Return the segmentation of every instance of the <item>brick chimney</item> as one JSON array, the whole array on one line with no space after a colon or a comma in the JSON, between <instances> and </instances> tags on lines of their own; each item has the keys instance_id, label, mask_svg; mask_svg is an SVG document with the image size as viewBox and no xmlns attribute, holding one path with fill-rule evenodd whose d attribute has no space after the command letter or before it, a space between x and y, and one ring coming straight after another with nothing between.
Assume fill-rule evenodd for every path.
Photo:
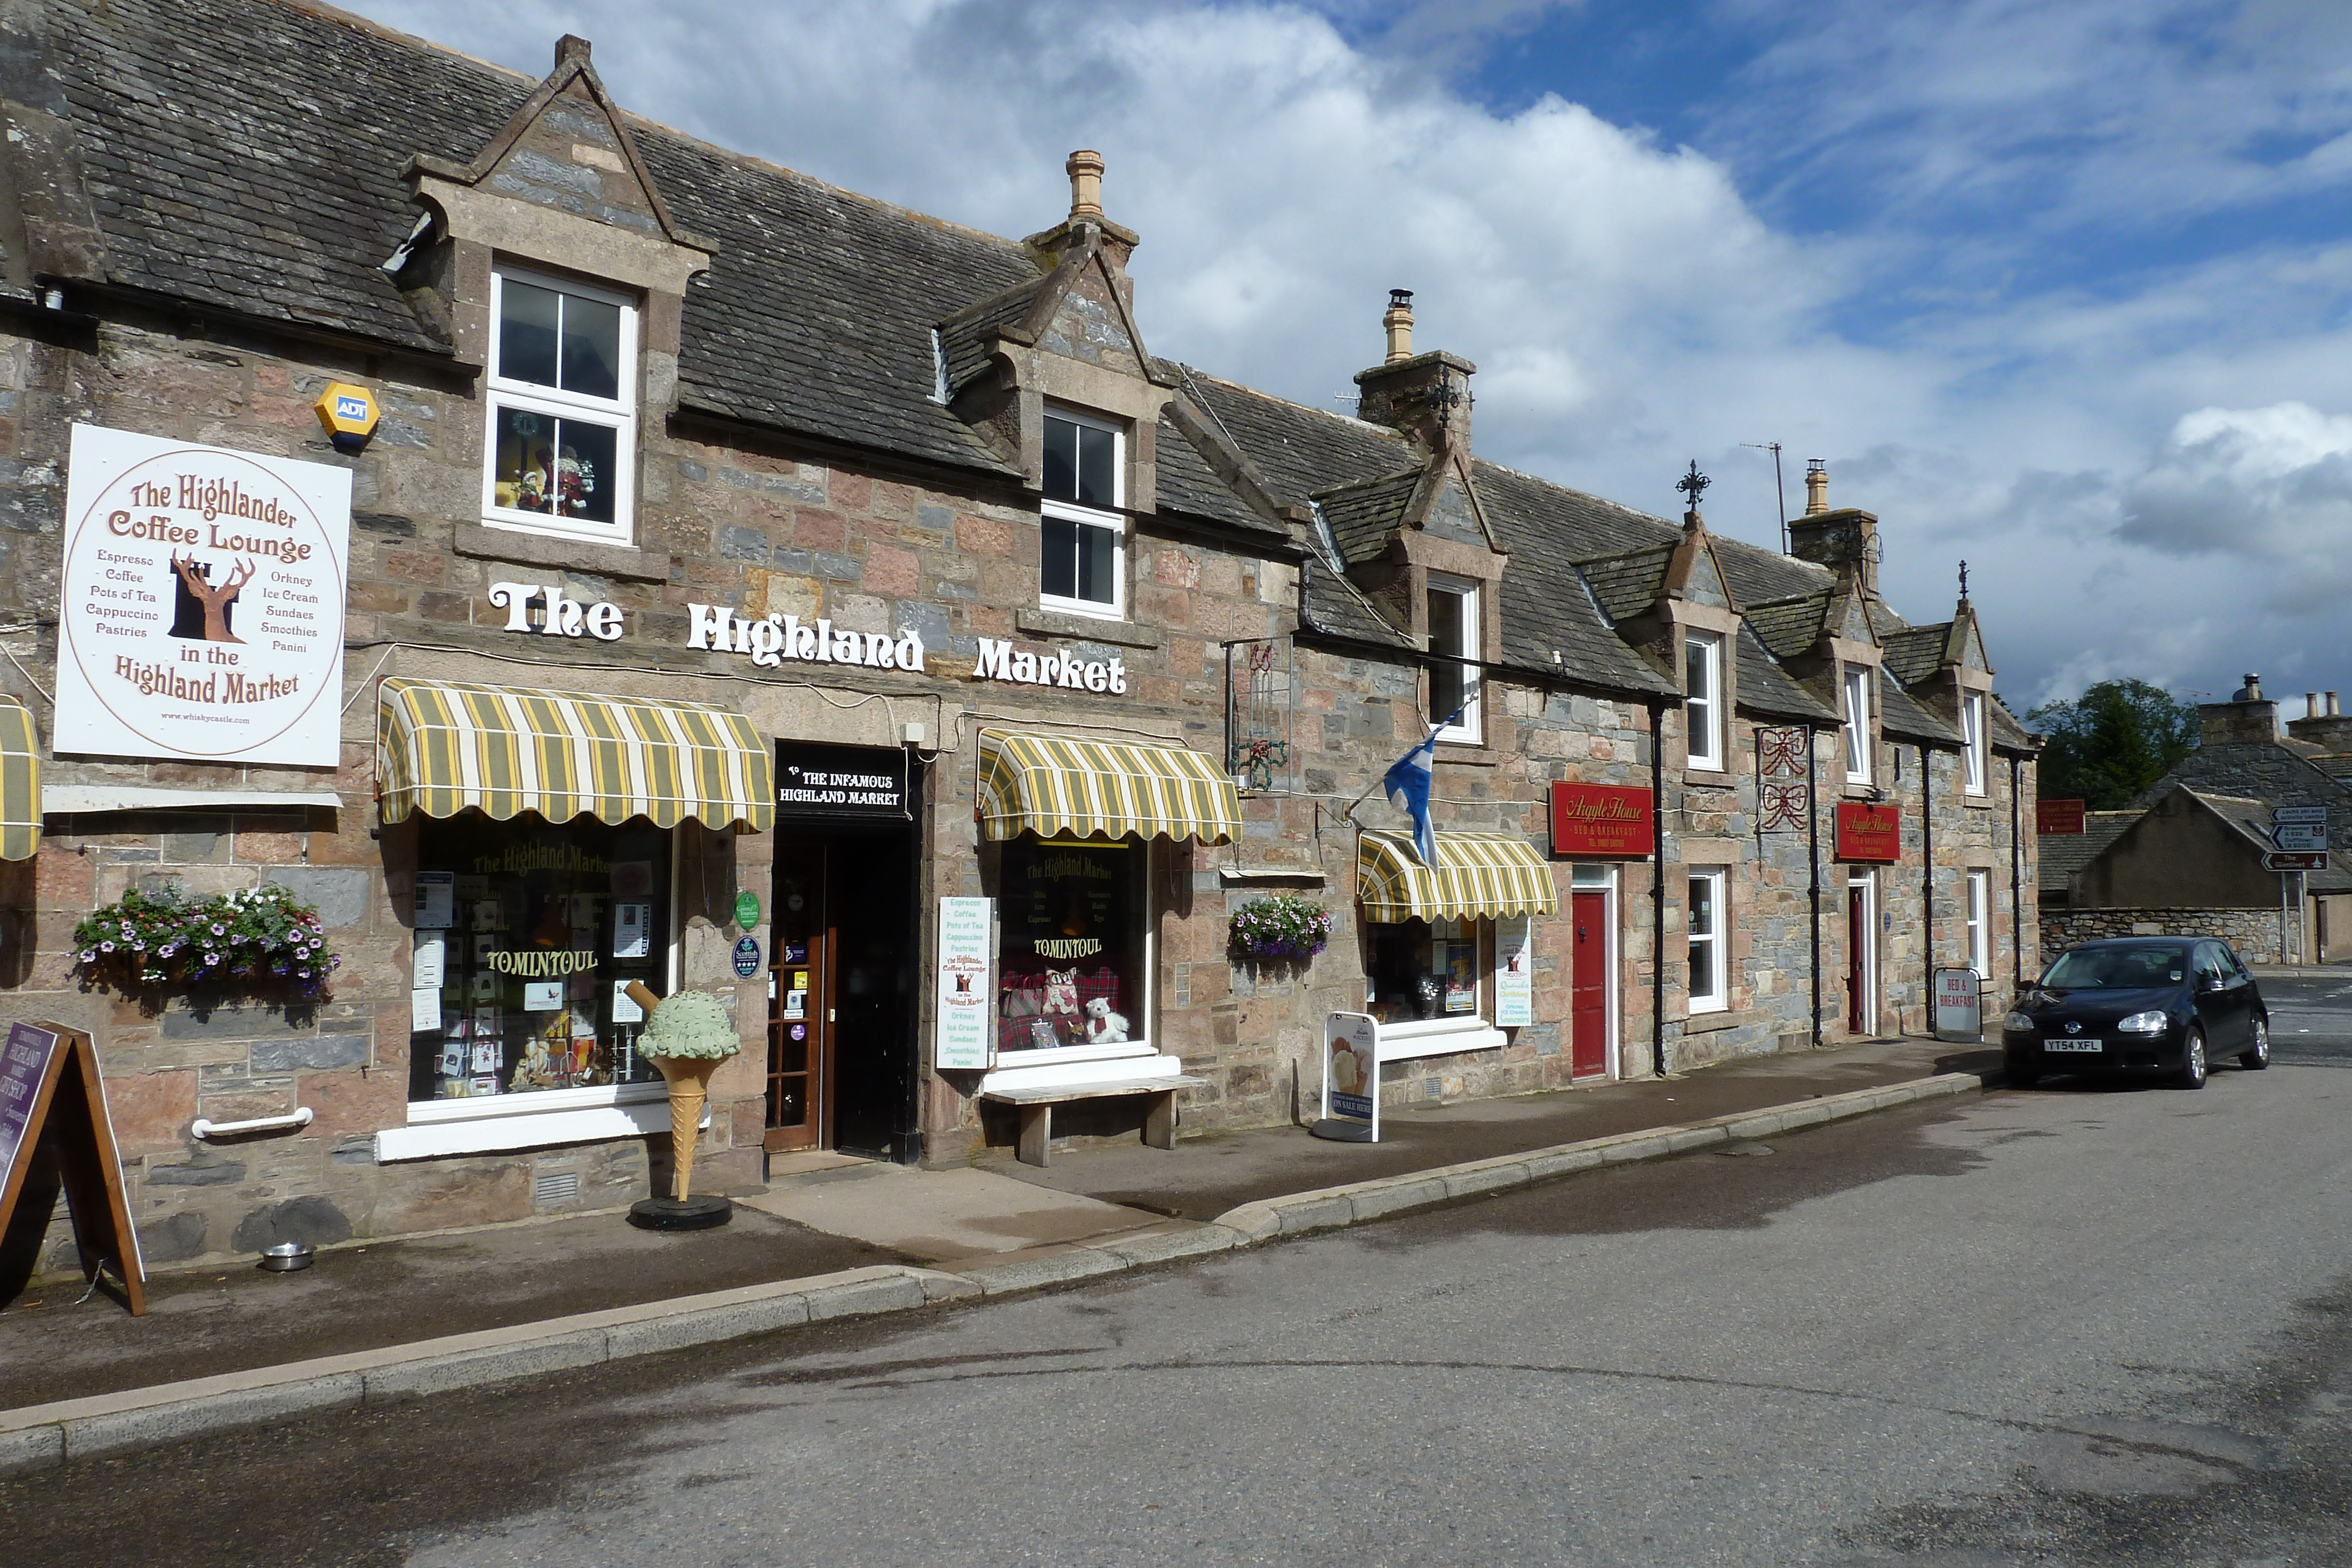
<instances>
[{"instance_id":1,"label":"brick chimney","mask_svg":"<svg viewBox=\"0 0 2352 1568\"><path fill-rule=\"evenodd\" d=\"M2287 734L2294 739L2316 745L2330 754L2352 753L2352 718L2341 715L2337 693L2333 691L2323 694L2306 694L2306 716L2286 724Z\"/></svg>"},{"instance_id":2,"label":"brick chimney","mask_svg":"<svg viewBox=\"0 0 2352 1568\"><path fill-rule=\"evenodd\" d=\"M1879 552L1876 515L1855 508L1830 508L1827 503L1827 475L1821 459L1809 460L1807 476L1808 502L1804 515L1790 523L1790 551L1796 558L1838 571L1852 566L1866 593L1877 594Z\"/></svg>"},{"instance_id":3,"label":"brick chimney","mask_svg":"<svg viewBox=\"0 0 2352 1568\"><path fill-rule=\"evenodd\" d=\"M2209 747L2235 744L2273 744L2279 737L2276 703L2262 696L2258 674L2249 673L2244 678L2244 685L2229 702L2199 705L2202 745Z\"/></svg>"},{"instance_id":4,"label":"brick chimney","mask_svg":"<svg viewBox=\"0 0 2352 1568\"><path fill-rule=\"evenodd\" d=\"M1467 382L1477 368L1469 361L1441 350L1413 352L1412 290L1392 289L1382 321L1387 341L1384 363L1355 375L1360 392L1358 415L1366 422L1395 427L1432 450L1449 444L1467 451L1472 436L1472 402Z\"/></svg>"}]
</instances>

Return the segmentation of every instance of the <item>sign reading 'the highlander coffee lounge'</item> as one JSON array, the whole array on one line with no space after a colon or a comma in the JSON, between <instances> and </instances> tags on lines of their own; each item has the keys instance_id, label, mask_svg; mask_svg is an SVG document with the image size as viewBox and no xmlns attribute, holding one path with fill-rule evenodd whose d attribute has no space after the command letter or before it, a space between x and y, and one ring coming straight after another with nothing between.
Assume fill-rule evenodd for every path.
<instances>
[{"instance_id":1,"label":"sign reading 'the highlander coffee lounge'","mask_svg":"<svg viewBox=\"0 0 2352 1568\"><path fill-rule=\"evenodd\" d=\"M1835 809L1834 857L1839 862L1893 862L1900 857L1900 820L1897 807L1863 802L1842 802Z\"/></svg>"},{"instance_id":2,"label":"sign reading 'the highlander coffee lounge'","mask_svg":"<svg viewBox=\"0 0 2352 1568\"><path fill-rule=\"evenodd\" d=\"M58 752L332 768L337 765L352 478L347 469L78 424L72 429L61 587L55 743Z\"/></svg>"}]
</instances>

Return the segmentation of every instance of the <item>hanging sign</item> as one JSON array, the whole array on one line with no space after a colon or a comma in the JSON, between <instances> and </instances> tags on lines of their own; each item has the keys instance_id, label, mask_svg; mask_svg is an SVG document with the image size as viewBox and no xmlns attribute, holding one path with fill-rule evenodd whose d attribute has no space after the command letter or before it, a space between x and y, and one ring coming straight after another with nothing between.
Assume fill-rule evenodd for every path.
<instances>
[{"instance_id":1,"label":"hanging sign","mask_svg":"<svg viewBox=\"0 0 2352 1568\"><path fill-rule=\"evenodd\" d=\"M8 1234L18 1201L28 1188L45 1133L55 1150L84 1276L94 1284L109 1268L122 1282L126 1305L133 1315L145 1315L143 1261L135 1233L95 1049L89 1035L51 1023L18 1022L0 1043L0 1238ZM53 1186L37 1197L43 1205L52 1200Z\"/></svg>"},{"instance_id":2,"label":"hanging sign","mask_svg":"<svg viewBox=\"0 0 2352 1568\"><path fill-rule=\"evenodd\" d=\"M1973 968L1938 967L1935 972L1935 1031L1939 1040L1970 1042L1980 1040L1982 1031L1981 990L1979 975Z\"/></svg>"},{"instance_id":3,"label":"hanging sign","mask_svg":"<svg viewBox=\"0 0 2352 1568\"><path fill-rule=\"evenodd\" d=\"M983 1070L992 1065L994 1010L992 957L993 900L979 897L950 897L940 900L936 980L935 1067L941 1070Z\"/></svg>"},{"instance_id":4,"label":"hanging sign","mask_svg":"<svg viewBox=\"0 0 2352 1568\"><path fill-rule=\"evenodd\" d=\"M1839 862L1893 862L1900 857L1900 812L1896 807L1862 802L1841 802L1835 810L1834 856Z\"/></svg>"},{"instance_id":5,"label":"hanging sign","mask_svg":"<svg viewBox=\"0 0 2352 1568\"><path fill-rule=\"evenodd\" d=\"M1529 915L1497 916L1495 923L1496 964L1495 979L1496 1010L1493 1021L1497 1028L1525 1027L1533 1024L1533 981L1532 920Z\"/></svg>"},{"instance_id":6,"label":"hanging sign","mask_svg":"<svg viewBox=\"0 0 2352 1568\"><path fill-rule=\"evenodd\" d=\"M2058 800L2043 799L2036 802L2036 831L2041 836L2073 836L2086 832L2086 801L2083 800Z\"/></svg>"},{"instance_id":7,"label":"hanging sign","mask_svg":"<svg viewBox=\"0 0 2352 1568\"><path fill-rule=\"evenodd\" d=\"M54 747L60 753L331 768L339 764L345 592L352 479L346 469L77 424L72 429L60 591Z\"/></svg>"},{"instance_id":8,"label":"hanging sign","mask_svg":"<svg viewBox=\"0 0 2352 1568\"><path fill-rule=\"evenodd\" d=\"M1321 1118L1312 1130L1316 1135L1345 1141L1379 1142L1378 1021L1367 1013L1334 1012L1327 1015L1324 1038Z\"/></svg>"},{"instance_id":9,"label":"hanging sign","mask_svg":"<svg viewBox=\"0 0 2352 1568\"><path fill-rule=\"evenodd\" d=\"M908 753L904 748L864 747L780 740L776 749L777 815L781 818L806 821L906 820L909 819Z\"/></svg>"},{"instance_id":10,"label":"hanging sign","mask_svg":"<svg viewBox=\"0 0 2352 1568\"><path fill-rule=\"evenodd\" d=\"M1552 854L1608 856L1613 858L1649 858L1654 847L1654 793L1646 787L1609 786L1555 781L1550 786Z\"/></svg>"}]
</instances>

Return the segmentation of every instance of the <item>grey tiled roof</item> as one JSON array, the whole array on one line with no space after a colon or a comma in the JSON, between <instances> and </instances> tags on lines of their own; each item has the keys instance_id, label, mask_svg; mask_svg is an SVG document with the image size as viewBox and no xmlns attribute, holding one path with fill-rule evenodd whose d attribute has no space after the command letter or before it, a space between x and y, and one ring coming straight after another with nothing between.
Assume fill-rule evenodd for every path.
<instances>
[{"instance_id":1,"label":"grey tiled roof","mask_svg":"<svg viewBox=\"0 0 2352 1568\"><path fill-rule=\"evenodd\" d=\"M1934 674L1941 665L1945 646L1951 630L1949 622L1937 625L1916 627L1882 634L1884 666L1906 686L1914 685Z\"/></svg>"},{"instance_id":2,"label":"grey tiled roof","mask_svg":"<svg viewBox=\"0 0 2352 1568\"><path fill-rule=\"evenodd\" d=\"M1656 602L1664 588L1665 572L1674 556L1675 546L1663 545L1579 562L1579 568L1597 601L1612 621L1619 622L1648 612Z\"/></svg>"},{"instance_id":3,"label":"grey tiled roof","mask_svg":"<svg viewBox=\"0 0 2352 1568\"><path fill-rule=\"evenodd\" d=\"M1263 518L1221 480L1192 442L1173 423L1164 419L1158 424L1154 447L1158 505L1160 508L1203 518L1234 528L1287 541L1294 538L1289 529Z\"/></svg>"},{"instance_id":4,"label":"grey tiled roof","mask_svg":"<svg viewBox=\"0 0 2352 1568\"><path fill-rule=\"evenodd\" d=\"M1286 501L1303 504L1318 491L1421 466L1422 455L1402 434L1350 418L1294 403L1209 375L1190 368L1185 387L1263 472Z\"/></svg>"},{"instance_id":5,"label":"grey tiled roof","mask_svg":"<svg viewBox=\"0 0 2352 1568\"><path fill-rule=\"evenodd\" d=\"M1410 471L1324 491L1318 495L1336 541L1349 564L1361 564L1377 559L1385 551L1389 539L1402 527L1407 507L1424 474L1419 466Z\"/></svg>"},{"instance_id":6,"label":"grey tiled roof","mask_svg":"<svg viewBox=\"0 0 2352 1568\"><path fill-rule=\"evenodd\" d=\"M1825 590L1799 598L1768 602L1752 602L1745 606L1742 613L1766 646L1780 658L1795 658L1812 651L1820 640L1827 612L1830 593Z\"/></svg>"},{"instance_id":7,"label":"grey tiled roof","mask_svg":"<svg viewBox=\"0 0 2352 1568\"><path fill-rule=\"evenodd\" d=\"M1563 537L1576 537L1595 516L1639 516L1588 496L1484 462L1473 464L1478 496L1496 538L1511 560L1501 591L1506 658L1530 667L1560 673L1572 680L1608 689L1657 695L1679 695L1679 687L1618 637L1572 562L1580 552L1561 548Z\"/></svg>"},{"instance_id":8,"label":"grey tiled roof","mask_svg":"<svg viewBox=\"0 0 2352 1568\"><path fill-rule=\"evenodd\" d=\"M1663 545L1670 549L1680 542L1682 528L1676 523L1480 458L1473 467L1482 498L1510 497L1521 511L1542 516L1548 545L1580 561L1644 547Z\"/></svg>"},{"instance_id":9,"label":"grey tiled roof","mask_svg":"<svg viewBox=\"0 0 2352 1568\"><path fill-rule=\"evenodd\" d=\"M2089 863L2144 812L2127 810L2085 812L2085 832L2078 835L2043 834L2037 836L2038 881L2042 892L2066 893L2073 875Z\"/></svg>"},{"instance_id":10,"label":"grey tiled roof","mask_svg":"<svg viewBox=\"0 0 2352 1568\"><path fill-rule=\"evenodd\" d=\"M1717 555L1733 595L1743 609L1750 603L1786 599L1823 591L1832 583L1834 575L1825 569L1727 536L1713 535Z\"/></svg>"},{"instance_id":11,"label":"grey tiled roof","mask_svg":"<svg viewBox=\"0 0 2352 1568\"><path fill-rule=\"evenodd\" d=\"M1962 738L1952 726L1917 702L1898 682L1885 679L1877 684L1883 731L1887 735L1943 747L1959 747Z\"/></svg>"},{"instance_id":12,"label":"grey tiled roof","mask_svg":"<svg viewBox=\"0 0 2352 1568\"><path fill-rule=\"evenodd\" d=\"M2011 713L1997 695L1987 703L1990 721L1989 741L1992 749L2031 755L2038 753L2041 747L2041 737L2028 728Z\"/></svg>"},{"instance_id":13,"label":"grey tiled roof","mask_svg":"<svg viewBox=\"0 0 2352 1568\"><path fill-rule=\"evenodd\" d=\"M943 322L939 330L950 396L958 393L985 369L990 356L989 344L1003 328L1022 319L1033 308L1048 274L1038 273L998 295L967 308Z\"/></svg>"},{"instance_id":14,"label":"grey tiled roof","mask_svg":"<svg viewBox=\"0 0 2352 1568\"><path fill-rule=\"evenodd\" d=\"M1841 716L1784 671L1751 627L1743 624L1737 642L1737 708L1766 716L1837 723Z\"/></svg>"}]
</instances>

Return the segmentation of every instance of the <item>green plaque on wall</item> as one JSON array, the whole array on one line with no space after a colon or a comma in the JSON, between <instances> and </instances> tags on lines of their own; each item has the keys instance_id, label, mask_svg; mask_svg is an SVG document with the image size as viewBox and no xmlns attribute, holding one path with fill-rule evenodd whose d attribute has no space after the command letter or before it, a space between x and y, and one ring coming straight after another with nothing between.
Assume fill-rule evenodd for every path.
<instances>
[{"instance_id":1,"label":"green plaque on wall","mask_svg":"<svg viewBox=\"0 0 2352 1568\"><path fill-rule=\"evenodd\" d=\"M759 900L753 893L744 889L737 894L734 908L735 924L747 931L755 927L760 922L761 908Z\"/></svg>"}]
</instances>

